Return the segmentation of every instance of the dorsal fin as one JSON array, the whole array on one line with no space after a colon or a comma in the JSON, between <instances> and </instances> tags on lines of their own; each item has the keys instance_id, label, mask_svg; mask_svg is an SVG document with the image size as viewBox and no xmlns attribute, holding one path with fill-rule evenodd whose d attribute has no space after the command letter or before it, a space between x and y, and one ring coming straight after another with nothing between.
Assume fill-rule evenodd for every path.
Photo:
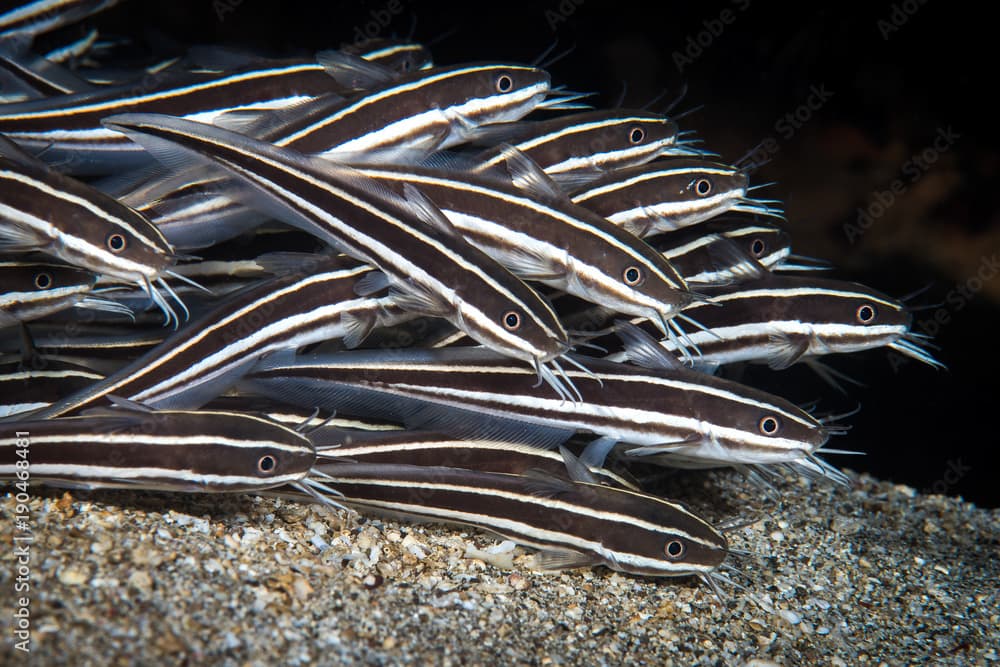
<instances>
[{"instance_id":1,"label":"dorsal fin","mask_svg":"<svg viewBox=\"0 0 1000 667\"><path fill-rule=\"evenodd\" d=\"M586 483L597 484L598 480L586 465L577 457L564 446L560 445L559 450L565 464L569 476L573 481Z\"/></svg>"},{"instance_id":2,"label":"dorsal fin","mask_svg":"<svg viewBox=\"0 0 1000 667\"><path fill-rule=\"evenodd\" d=\"M568 199L559 187L539 166L520 150L510 145L506 144L501 146L501 153L504 159L512 184L516 187L532 195L545 201L562 201Z\"/></svg>"},{"instance_id":3,"label":"dorsal fin","mask_svg":"<svg viewBox=\"0 0 1000 667\"><path fill-rule=\"evenodd\" d=\"M4 136L0 134L0 156L18 165L36 170L43 170L48 171L49 167L46 163L26 151L17 144Z\"/></svg>"},{"instance_id":4,"label":"dorsal fin","mask_svg":"<svg viewBox=\"0 0 1000 667\"><path fill-rule=\"evenodd\" d=\"M742 281L764 278L769 272L753 257L732 240L719 235L717 239L713 239L706 249L710 259L710 268L729 269L738 280Z\"/></svg>"},{"instance_id":5,"label":"dorsal fin","mask_svg":"<svg viewBox=\"0 0 1000 667\"><path fill-rule=\"evenodd\" d=\"M393 81L397 75L394 71L376 63L371 62L354 55L335 50L325 50L316 53L316 60L337 83L349 89L370 89L382 86Z\"/></svg>"},{"instance_id":6,"label":"dorsal fin","mask_svg":"<svg viewBox=\"0 0 1000 667\"><path fill-rule=\"evenodd\" d=\"M655 370L680 370L684 368L680 361L668 353L651 337L639 327L627 321L619 320L616 324L616 331L623 343L627 358L633 363L639 366Z\"/></svg>"},{"instance_id":7,"label":"dorsal fin","mask_svg":"<svg viewBox=\"0 0 1000 667\"><path fill-rule=\"evenodd\" d=\"M422 220L440 232L451 237L463 238L458 231L437 206L432 203L422 192L410 183L404 183L403 188L403 195L410 209Z\"/></svg>"}]
</instances>

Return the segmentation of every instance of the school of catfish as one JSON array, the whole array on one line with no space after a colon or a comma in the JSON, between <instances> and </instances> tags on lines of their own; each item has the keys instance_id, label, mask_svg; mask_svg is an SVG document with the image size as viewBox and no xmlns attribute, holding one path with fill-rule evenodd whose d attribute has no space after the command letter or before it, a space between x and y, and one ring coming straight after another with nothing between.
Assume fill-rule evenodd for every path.
<instances>
[{"instance_id":1,"label":"school of catfish","mask_svg":"<svg viewBox=\"0 0 1000 667\"><path fill-rule=\"evenodd\" d=\"M939 368L927 337L912 330L912 305L859 284L823 277L827 263L792 253L795 221L786 221L779 200L758 198L753 163L729 164L666 114L647 109L591 108L588 94L557 85L543 67L505 62L434 63L427 47L405 40L376 39L298 59L279 59L241 50L201 47L136 71L106 64L94 35L45 54L32 48L34 38L114 3L40 2L0 14L0 421L0 479L68 487L264 493L367 512L470 525L537 549L536 567L554 569L600 565L637 575L699 577L715 590L731 552L723 523L715 526L676 501L648 493L628 470L638 464L692 469L731 467L772 494L776 478L789 472L844 485L848 478L821 456L849 415L820 416L783 398L719 376L725 364L756 362L776 370L807 363L837 388L850 380L820 361L823 355L886 347Z\"/></svg>"}]
</instances>

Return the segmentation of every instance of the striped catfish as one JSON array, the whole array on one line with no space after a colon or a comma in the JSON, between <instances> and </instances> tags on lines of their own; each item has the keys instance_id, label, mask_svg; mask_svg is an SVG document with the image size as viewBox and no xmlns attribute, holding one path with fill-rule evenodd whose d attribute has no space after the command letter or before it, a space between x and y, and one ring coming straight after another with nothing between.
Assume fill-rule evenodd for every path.
<instances>
[{"instance_id":1,"label":"striped catfish","mask_svg":"<svg viewBox=\"0 0 1000 667\"><path fill-rule=\"evenodd\" d=\"M157 408L184 409L199 407L224 391L260 359L268 354L342 336L350 346L356 344L378 323L407 315L394 308L389 298L373 296L359 296L354 292L358 281L375 271L369 266L344 267L342 259L320 259L304 273L291 274L260 283L237 294L220 304L210 313L171 336L130 364L102 381L38 413L37 417L56 417L75 413L115 395Z\"/></svg>"},{"instance_id":2,"label":"striped catfish","mask_svg":"<svg viewBox=\"0 0 1000 667\"><path fill-rule=\"evenodd\" d=\"M373 151L414 153L430 151L460 143L480 124L520 118L544 102L550 84L548 74L540 69L507 65L463 65L416 72L401 77L342 54L324 53L324 61L338 72L371 72L371 78L382 77L380 84L367 79L363 82L375 88L346 100L330 95L234 129L277 146L333 159L345 156L370 155ZM184 173L164 183L158 178L123 195L123 200L148 214L169 237L185 247L201 247L234 235L260 222L262 217L248 212L235 195L227 198L214 177L192 177ZM344 85L354 85L350 77L336 75Z\"/></svg>"},{"instance_id":3,"label":"striped catfish","mask_svg":"<svg viewBox=\"0 0 1000 667\"><path fill-rule=\"evenodd\" d=\"M707 307L697 304L685 311L698 320L706 330L693 330L688 335L701 352L699 364L717 365L745 361L765 362L773 369L784 369L797 362L828 354L849 353L882 347L886 347L939 368L944 366L920 345L928 343L926 337L911 330L912 314L904 303L861 284L831 279L807 278L769 274L737 285L711 289L712 303L723 307ZM667 339L659 344L669 352L677 353L676 345ZM611 359L620 361L625 355L619 352Z\"/></svg>"},{"instance_id":4,"label":"striped catfish","mask_svg":"<svg viewBox=\"0 0 1000 667\"><path fill-rule=\"evenodd\" d=\"M0 433L0 479L23 479L18 473L30 470L27 482L81 488L121 488L194 492L226 492L257 491L289 483L307 493L308 486L303 481L317 460L315 450L307 436L261 417L237 413L206 411L145 411L131 406L96 410L81 416L17 422Z\"/></svg>"},{"instance_id":5,"label":"striped catfish","mask_svg":"<svg viewBox=\"0 0 1000 667\"><path fill-rule=\"evenodd\" d=\"M608 171L643 164L677 149L677 124L660 114L646 111L623 109L589 111L538 121L525 121L485 126L475 133L474 140L479 143L501 144L480 154L476 160L482 163L476 167L476 172L485 172L503 165L504 155L503 144L512 145L530 158L558 183L572 183L581 178L592 179Z\"/></svg>"},{"instance_id":6,"label":"striped catfish","mask_svg":"<svg viewBox=\"0 0 1000 667\"><path fill-rule=\"evenodd\" d=\"M509 356L532 362L538 375L564 396L569 396L549 364L559 371L559 359L569 348L566 334L553 311L534 291L483 253L467 243L441 213L414 188L402 199L357 172L278 148L230 132L179 119L149 115L127 115L108 119L110 125L125 131L169 160L178 149L221 165L266 198L263 203L290 224L303 229L359 259L377 265L387 278L397 305L416 313L444 318L482 344Z\"/></svg>"},{"instance_id":7,"label":"striped catfish","mask_svg":"<svg viewBox=\"0 0 1000 667\"><path fill-rule=\"evenodd\" d=\"M15 54L6 49L4 44L0 41L0 102L9 103L85 91L94 89L93 85L73 73L68 69L33 54Z\"/></svg>"},{"instance_id":8,"label":"striped catfish","mask_svg":"<svg viewBox=\"0 0 1000 667\"><path fill-rule=\"evenodd\" d=\"M350 54L400 73L429 69L434 66L431 52L424 45L406 40L390 38L372 38L353 43L342 44L339 50L344 53Z\"/></svg>"},{"instance_id":9,"label":"striped catfish","mask_svg":"<svg viewBox=\"0 0 1000 667\"><path fill-rule=\"evenodd\" d=\"M169 269L177 261L172 248L160 231L140 214L100 191L56 171L25 153L6 139L0 136L0 245L3 249L22 252L37 250L110 278L138 285L164 313L166 323L177 323L180 319L156 285L173 297L183 311L184 305L164 280L164 275L177 276Z\"/></svg>"},{"instance_id":10,"label":"striped catfish","mask_svg":"<svg viewBox=\"0 0 1000 667\"><path fill-rule=\"evenodd\" d=\"M253 136L300 152L332 156L338 153L356 154L402 148L436 150L462 143L476 127L485 124L519 119L538 107L549 107L564 99L559 96L547 100L550 90L550 77L543 69L500 63L474 63L423 70L400 76L382 72L383 85L346 100L327 98L295 109L293 113L279 115L277 120L246 128ZM344 54L330 52L324 57L328 66L362 68L376 78L382 69Z\"/></svg>"},{"instance_id":11,"label":"striped catfish","mask_svg":"<svg viewBox=\"0 0 1000 667\"><path fill-rule=\"evenodd\" d=\"M18 362L0 362L0 418L44 408L68 394L81 390L103 378L101 374L76 365L47 359L43 367L37 368Z\"/></svg>"},{"instance_id":12,"label":"striped catfish","mask_svg":"<svg viewBox=\"0 0 1000 667\"><path fill-rule=\"evenodd\" d=\"M44 33L49 32L84 19L117 4L121 0L27 0L19 2L5 2L0 13L0 36L7 38L14 37L30 39Z\"/></svg>"},{"instance_id":13,"label":"striped catfish","mask_svg":"<svg viewBox=\"0 0 1000 667\"><path fill-rule=\"evenodd\" d=\"M781 210L767 206L771 201L748 198L748 174L738 168L702 159L686 158L672 158L612 172L572 192L571 201L594 211L641 237L674 230L706 220L726 211L743 211L781 217Z\"/></svg>"},{"instance_id":14,"label":"striped catfish","mask_svg":"<svg viewBox=\"0 0 1000 667\"><path fill-rule=\"evenodd\" d=\"M31 323L30 332L34 347L44 358L79 364L105 374L113 372L158 344L168 335L162 327L136 328L123 329L109 324L93 324L85 322L62 322L36 321ZM24 348L19 338L13 334L16 330L12 328L4 331L0 338L0 354L17 354ZM66 391L60 395L65 396L73 392Z\"/></svg>"},{"instance_id":15,"label":"striped catfish","mask_svg":"<svg viewBox=\"0 0 1000 667\"><path fill-rule=\"evenodd\" d=\"M69 63L74 64L85 56L95 51L98 43L99 32L97 28L92 28L86 32L72 40L55 47L43 54L44 59L55 64Z\"/></svg>"},{"instance_id":16,"label":"striped catfish","mask_svg":"<svg viewBox=\"0 0 1000 667\"><path fill-rule=\"evenodd\" d=\"M72 307L103 310L119 315L131 316L131 311L115 302L93 295L93 289L98 277L89 271L70 266L32 261L0 261L0 329L46 316Z\"/></svg>"},{"instance_id":17,"label":"striped catfish","mask_svg":"<svg viewBox=\"0 0 1000 667\"><path fill-rule=\"evenodd\" d=\"M535 567L552 570L603 565L617 571L650 576L674 576L695 575L707 580L728 554L728 542L716 529L677 503L633 491L594 484L542 477L480 472L436 466L337 463L318 465L322 482L343 494L342 502L357 509L422 520L460 524L487 530L519 543L542 550L535 556Z\"/></svg>"},{"instance_id":18,"label":"striped catfish","mask_svg":"<svg viewBox=\"0 0 1000 667\"><path fill-rule=\"evenodd\" d=\"M726 284L761 276L766 270L778 270L791 258L791 238L787 230L778 225L759 221L749 216L725 215L680 229L648 237L644 240L665 257L689 283L701 285Z\"/></svg>"},{"instance_id":19,"label":"striped catfish","mask_svg":"<svg viewBox=\"0 0 1000 667\"><path fill-rule=\"evenodd\" d=\"M813 454L828 440L830 429L784 399L739 384L679 367L650 369L600 360L588 360L589 372L569 371L581 396L576 402L558 400L539 388L530 369L482 348L452 348L437 350L360 351L298 357L293 360L266 360L244 379L243 390L280 400L398 421L410 427L442 430L459 437L501 437L546 447L562 442L579 429L599 436L584 460L593 464L604 460L598 453L622 442L630 456L656 456L659 462L678 467L707 467L785 463L805 472L838 475ZM649 345L663 356L662 347Z\"/></svg>"},{"instance_id":20,"label":"striped catfish","mask_svg":"<svg viewBox=\"0 0 1000 667\"><path fill-rule=\"evenodd\" d=\"M331 458L355 463L436 466L506 474L523 474L535 471L557 477L573 479L583 478L593 482L639 491L634 482L621 475L606 468L580 464L574 456L565 457L557 452L515 442L477 438L457 438L444 434L425 431L376 431L336 428L326 425L311 432L310 436L316 446L320 461Z\"/></svg>"},{"instance_id":21,"label":"striped catfish","mask_svg":"<svg viewBox=\"0 0 1000 667\"><path fill-rule=\"evenodd\" d=\"M639 239L585 209L572 205L527 157L512 150L507 163L511 175L503 182L460 173L412 166L358 167L359 171L402 193L407 185L416 188L434 202L467 240L523 279L537 281L620 312L652 319L666 336L671 333L666 321L693 300L683 279L663 257Z\"/></svg>"},{"instance_id":22,"label":"striped catfish","mask_svg":"<svg viewBox=\"0 0 1000 667\"><path fill-rule=\"evenodd\" d=\"M287 107L336 90L339 86L316 61L282 61L248 65L237 71L222 73L170 73L148 76L138 83L104 88L94 91L30 101L0 107L0 131L31 152L41 153L45 160L58 165L62 171L78 174L112 173L125 171L148 162L148 155L125 137L102 126L100 121L107 116L128 111L167 113L206 122L214 122L225 115Z\"/></svg>"}]
</instances>

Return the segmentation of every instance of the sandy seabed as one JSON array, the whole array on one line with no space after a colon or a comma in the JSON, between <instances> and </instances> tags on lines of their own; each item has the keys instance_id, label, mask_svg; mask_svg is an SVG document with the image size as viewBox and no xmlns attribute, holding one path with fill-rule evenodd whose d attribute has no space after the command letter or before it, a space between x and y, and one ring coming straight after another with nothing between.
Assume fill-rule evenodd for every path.
<instances>
[{"instance_id":1,"label":"sandy seabed","mask_svg":"<svg viewBox=\"0 0 1000 667\"><path fill-rule=\"evenodd\" d=\"M32 489L30 508L30 654L15 649L17 561L13 539L15 500L10 492L0 497L0 532L5 549L0 565L0 664L70 665L193 664L256 665L284 664L597 665L805 665L1000 664L1000 510L984 510L955 498L931 495L850 473L851 488L791 479L781 486L779 499L769 499L732 473L712 472L666 481L675 493L708 518L748 516L759 520L730 534L732 546L755 553L727 561L741 571L731 576L748 590L725 587L723 602L696 579L649 579L624 575L600 568L553 573L534 572L529 550L502 551L500 540L472 529L398 523L274 498Z\"/></svg>"}]
</instances>

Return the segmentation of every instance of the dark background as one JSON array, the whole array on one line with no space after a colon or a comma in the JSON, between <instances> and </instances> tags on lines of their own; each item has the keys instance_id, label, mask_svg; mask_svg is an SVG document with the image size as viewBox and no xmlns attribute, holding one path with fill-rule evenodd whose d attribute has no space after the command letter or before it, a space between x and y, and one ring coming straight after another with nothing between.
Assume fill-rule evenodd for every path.
<instances>
[{"instance_id":1,"label":"dark background","mask_svg":"<svg viewBox=\"0 0 1000 667\"><path fill-rule=\"evenodd\" d=\"M864 457L831 457L833 462L928 491L962 496L983 506L1000 507L1000 486L993 479L998 417L996 336L1000 282L989 260L1000 257L996 104L989 99L997 84L993 22L954 2L867 3L863 9L741 2L470 2L450 4L403 0L325 3L251 0L127 2L90 22L107 34L133 38L118 56L172 55L181 43L218 43L261 48L275 55L307 54L367 35L407 37L429 44L438 63L484 60L532 61L551 45L572 51L549 68L555 82L597 93L594 104L641 106L664 94L651 108L661 109L686 86L688 91L673 113L705 105L679 121L683 129L696 129L708 146L732 162L763 141L771 161L754 175L755 182L779 181L762 196L784 199L797 252L836 261L839 277L860 281L897 297L932 283L918 304L944 303L940 308L917 312L918 330L935 334L946 373L878 351L832 361L832 365L867 384L842 397L799 367L780 374L757 368L736 371L743 379L798 401L822 398L821 409L840 411L863 405L850 434L830 446L867 452ZM860 211L878 212L899 179L893 199L863 230L858 224ZM943 133L957 137L941 150L934 149L934 138ZM830 98L809 108L810 94L825 90Z\"/></svg>"}]
</instances>

